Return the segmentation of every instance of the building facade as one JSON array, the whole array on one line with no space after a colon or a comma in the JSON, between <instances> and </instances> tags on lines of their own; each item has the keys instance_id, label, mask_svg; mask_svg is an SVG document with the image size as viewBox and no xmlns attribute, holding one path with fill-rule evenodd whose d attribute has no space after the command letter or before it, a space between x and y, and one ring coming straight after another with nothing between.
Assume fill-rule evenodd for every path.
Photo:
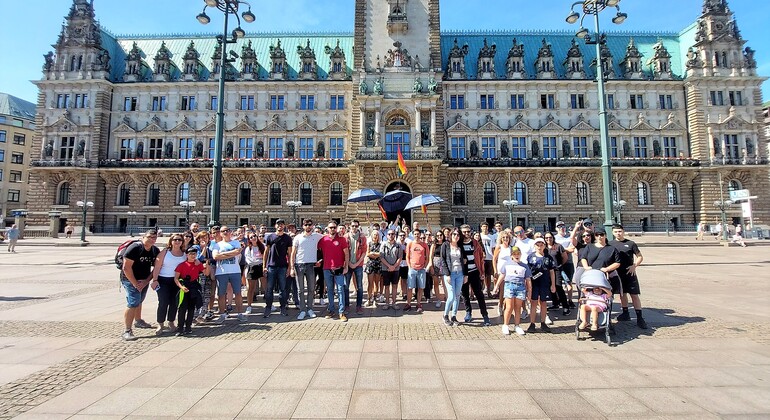
<instances>
[{"instance_id":1,"label":"building facade","mask_svg":"<svg viewBox=\"0 0 770 420\"><path fill-rule=\"evenodd\" d=\"M551 228L558 219L572 220L591 215L600 219L603 208L594 50L570 33L549 31L526 32L508 31L441 32L439 0L356 0L354 33L249 34L232 45L239 56L228 65L226 97L216 97L221 51L213 36L116 36L99 27L91 1L74 0L58 40L45 59L38 100L37 129L33 145L29 223L46 224L49 210L61 211L61 224L81 218L75 200L94 201L94 224L97 229L124 229L129 225L183 225L187 219L182 201L195 201L204 223L210 206L215 108L222 99L226 110L222 223L258 223L292 215L286 201L302 201L298 214L316 219L379 216L374 207L344 202L350 191L366 187L389 191L400 187L414 194L437 193L447 201L416 216L435 225L509 218L503 200L518 200L512 215L516 223ZM725 0L704 0L701 17L680 33L608 33L599 62L606 77L614 200L626 203L618 216L626 224L685 226L719 217L713 202L730 189L748 189L760 199L754 202L754 223L770 221L768 152L763 127L761 85L752 48L747 48ZM400 177L395 164L398 149L406 160L408 174ZM741 218L738 206L728 216Z\"/></svg>"},{"instance_id":2,"label":"building facade","mask_svg":"<svg viewBox=\"0 0 770 420\"><path fill-rule=\"evenodd\" d=\"M30 153L32 149L32 140L35 128L34 122L35 118L36 105L8 94L0 93L0 229L14 224L13 210L23 209L27 207Z\"/></svg>"}]
</instances>

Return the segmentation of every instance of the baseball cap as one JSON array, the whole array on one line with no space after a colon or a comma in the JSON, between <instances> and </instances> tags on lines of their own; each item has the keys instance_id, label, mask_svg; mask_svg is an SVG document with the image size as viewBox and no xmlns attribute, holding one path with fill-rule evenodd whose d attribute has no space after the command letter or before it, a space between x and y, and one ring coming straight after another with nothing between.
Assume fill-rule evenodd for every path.
<instances>
[{"instance_id":1,"label":"baseball cap","mask_svg":"<svg viewBox=\"0 0 770 420\"><path fill-rule=\"evenodd\" d=\"M594 230L594 234L601 234L606 235L606 232L603 226L597 226Z\"/></svg>"},{"instance_id":2,"label":"baseball cap","mask_svg":"<svg viewBox=\"0 0 770 420\"><path fill-rule=\"evenodd\" d=\"M544 243L545 245L545 240L542 238L537 238L534 240L534 244L540 243Z\"/></svg>"},{"instance_id":3,"label":"baseball cap","mask_svg":"<svg viewBox=\"0 0 770 420\"><path fill-rule=\"evenodd\" d=\"M285 224L285 220L281 218L280 218L275 221L275 224Z\"/></svg>"},{"instance_id":4,"label":"baseball cap","mask_svg":"<svg viewBox=\"0 0 770 420\"><path fill-rule=\"evenodd\" d=\"M593 220L589 218L588 218L583 221L583 225L593 225Z\"/></svg>"},{"instance_id":5,"label":"baseball cap","mask_svg":"<svg viewBox=\"0 0 770 420\"><path fill-rule=\"evenodd\" d=\"M557 221L556 225L554 226L559 227L567 225L564 223L566 222L561 221Z\"/></svg>"},{"instance_id":6,"label":"baseball cap","mask_svg":"<svg viewBox=\"0 0 770 420\"><path fill-rule=\"evenodd\" d=\"M188 248L187 247L186 253L198 253L200 249L197 245L193 246L192 246Z\"/></svg>"}]
</instances>

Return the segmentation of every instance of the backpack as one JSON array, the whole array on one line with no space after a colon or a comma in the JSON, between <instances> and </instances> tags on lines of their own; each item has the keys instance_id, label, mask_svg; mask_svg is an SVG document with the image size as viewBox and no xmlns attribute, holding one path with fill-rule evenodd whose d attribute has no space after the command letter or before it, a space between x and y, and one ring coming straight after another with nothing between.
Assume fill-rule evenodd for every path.
<instances>
[{"instance_id":1,"label":"backpack","mask_svg":"<svg viewBox=\"0 0 770 420\"><path fill-rule=\"evenodd\" d=\"M114 259L115 264L118 270L122 270L124 259L124 255L126 251L129 246L140 241L139 239L133 239L126 241L120 245L117 249Z\"/></svg>"}]
</instances>

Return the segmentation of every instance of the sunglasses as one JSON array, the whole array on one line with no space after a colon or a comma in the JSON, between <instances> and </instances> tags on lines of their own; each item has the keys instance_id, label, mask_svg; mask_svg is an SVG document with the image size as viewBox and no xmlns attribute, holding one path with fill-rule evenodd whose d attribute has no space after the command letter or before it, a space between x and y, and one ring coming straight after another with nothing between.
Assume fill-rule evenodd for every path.
<instances>
[{"instance_id":1,"label":"sunglasses","mask_svg":"<svg viewBox=\"0 0 770 420\"><path fill-rule=\"evenodd\" d=\"M307 223L302 225L305 226L303 227L313 226L312 223Z\"/></svg>"},{"instance_id":2,"label":"sunglasses","mask_svg":"<svg viewBox=\"0 0 770 420\"><path fill-rule=\"evenodd\" d=\"M589 234L583 234L582 237L590 237L593 235Z\"/></svg>"},{"instance_id":3,"label":"sunglasses","mask_svg":"<svg viewBox=\"0 0 770 420\"><path fill-rule=\"evenodd\" d=\"M386 234L389 236L395 236L395 233L391 232Z\"/></svg>"},{"instance_id":4,"label":"sunglasses","mask_svg":"<svg viewBox=\"0 0 770 420\"><path fill-rule=\"evenodd\" d=\"M595 236L603 236L601 237L607 236L603 233L596 233Z\"/></svg>"},{"instance_id":5,"label":"sunglasses","mask_svg":"<svg viewBox=\"0 0 770 420\"><path fill-rule=\"evenodd\" d=\"M357 228L361 225L351 225L352 228Z\"/></svg>"},{"instance_id":6,"label":"sunglasses","mask_svg":"<svg viewBox=\"0 0 770 420\"><path fill-rule=\"evenodd\" d=\"M522 231L518 230L520 231L514 231L514 234L521 234L524 232Z\"/></svg>"},{"instance_id":7,"label":"sunglasses","mask_svg":"<svg viewBox=\"0 0 770 420\"><path fill-rule=\"evenodd\" d=\"M232 230L228 229L221 229L220 232L223 233L229 232Z\"/></svg>"},{"instance_id":8,"label":"sunglasses","mask_svg":"<svg viewBox=\"0 0 770 420\"><path fill-rule=\"evenodd\" d=\"M254 236L249 236L249 239L255 239L258 237Z\"/></svg>"},{"instance_id":9,"label":"sunglasses","mask_svg":"<svg viewBox=\"0 0 770 420\"><path fill-rule=\"evenodd\" d=\"M179 241L180 241L180 242L184 240L181 238L175 238L171 240L174 242Z\"/></svg>"},{"instance_id":10,"label":"sunglasses","mask_svg":"<svg viewBox=\"0 0 770 420\"><path fill-rule=\"evenodd\" d=\"M584 223L585 224L582 226L591 227L594 225L590 223Z\"/></svg>"}]
</instances>

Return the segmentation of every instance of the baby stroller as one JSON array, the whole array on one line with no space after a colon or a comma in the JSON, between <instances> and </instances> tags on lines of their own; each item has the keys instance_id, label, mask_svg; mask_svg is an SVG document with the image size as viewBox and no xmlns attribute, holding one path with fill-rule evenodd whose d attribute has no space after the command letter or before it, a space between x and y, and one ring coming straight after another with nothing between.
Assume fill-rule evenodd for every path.
<instances>
[{"instance_id":1,"label":"baby stroller","mask_svg":"<svg viewBox=\"0 0 770 420\"><path fill-rule=\"evenodd\" d=\"M604 273L599 270L591 270L583 271L579 268L582 274L576 273L575 278L577 278L576 284L578 291L578 306L585 304L586 300L583 294L583 288L604 288L608 295L607 308L604 312L599 312L598 324L599 330L604 330L605 334L605 340L608 345L612 343L610 335L613 300L612 288L609 281ZM578 310L577 314L575 327L576 339L580 339L580 330L579 326L581 322L582 310Z\"/></svg>"}]
</instances>

